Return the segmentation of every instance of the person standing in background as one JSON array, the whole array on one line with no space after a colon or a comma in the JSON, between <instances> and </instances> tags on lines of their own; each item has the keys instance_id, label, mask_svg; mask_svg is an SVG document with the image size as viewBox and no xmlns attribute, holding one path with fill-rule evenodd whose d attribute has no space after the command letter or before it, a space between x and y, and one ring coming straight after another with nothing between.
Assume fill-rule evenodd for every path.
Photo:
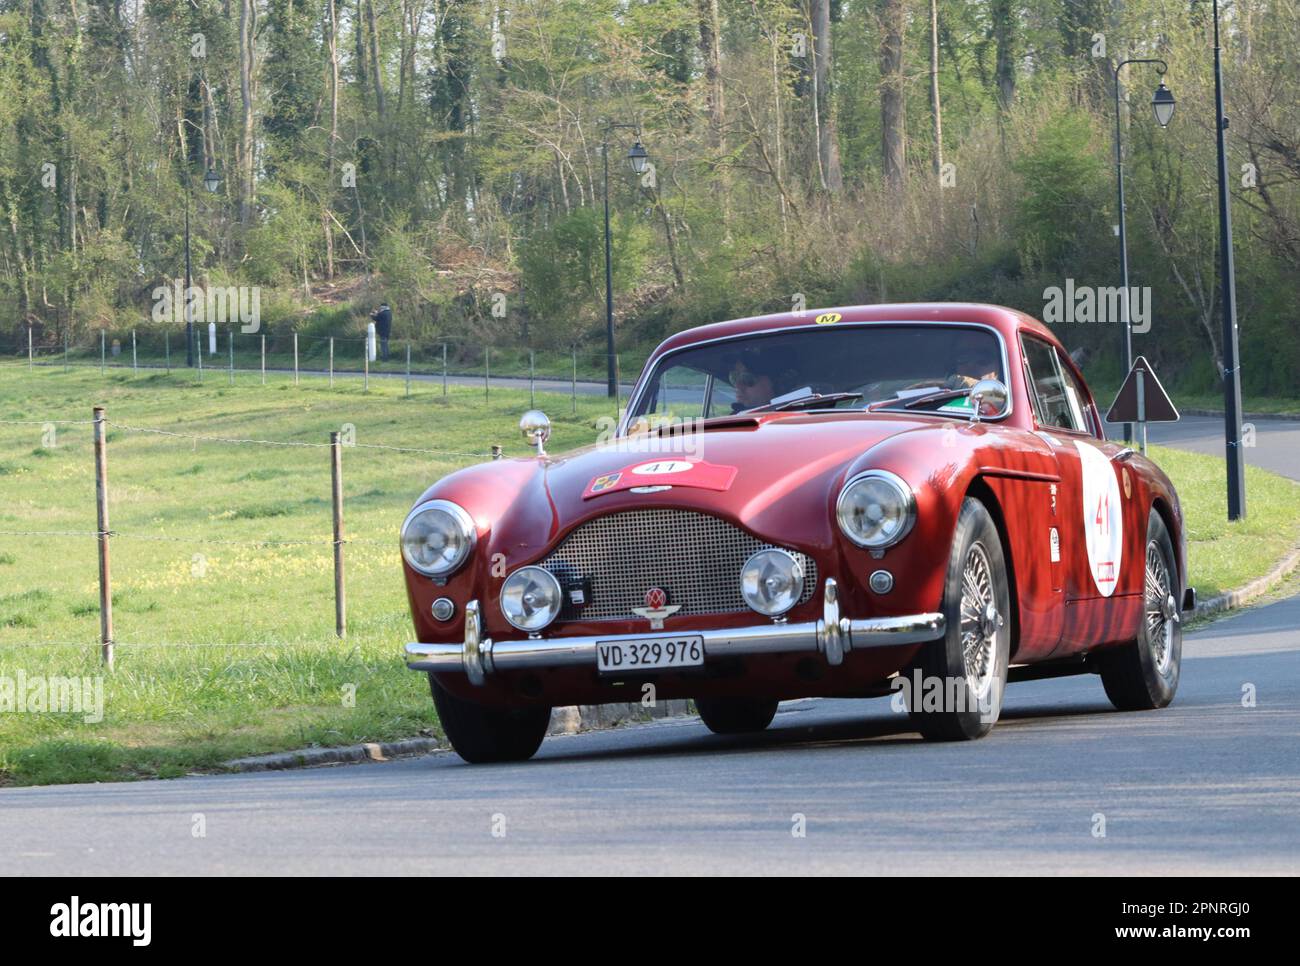
<instances>
[{"instance_id":1,"label":"person standing in background","mask_svg":"<svg viewBox=\"0 0 1300 966\"><path fill-rule=\"evenodd\" d=\"M391 332L392 318L392 313L388 304L384 302L369 316L375 323L377 337L380 343L380 352L382 360L387 361L389 356L389 340Z\"/></svg>"}]
</instances>

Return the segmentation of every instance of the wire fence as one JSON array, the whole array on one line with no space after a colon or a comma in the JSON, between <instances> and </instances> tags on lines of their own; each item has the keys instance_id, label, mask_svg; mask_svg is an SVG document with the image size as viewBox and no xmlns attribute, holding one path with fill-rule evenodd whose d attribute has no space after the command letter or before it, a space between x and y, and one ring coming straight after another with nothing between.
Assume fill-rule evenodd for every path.
<instances>
[{"instance_id":1,"label":"wire fence","mask_svg":"<svg viewBox=\"0 0 1300 966\"><path fill-rule=\"evenodd\" d=\"M331 551L333 566L335 633L340 640L348 635L346 567L348 545L387 546L397 558L397 533L387 537L346 535L342 455L348 450L423 458L461 465L500 457L500 446L477 452L355 442L342 432L330 432L327 440L307 441L191 433L112 421L102 407L95 407L92 419L0 419L0 430L40 428L46 434L54 428L82 434L89 427L94 458L85 459L81 476L94 479L95 526L91 527L10 527L0 529L0 539L20 541L50 538L67 539L74 547L79 540L93 544L84 552L97 558L97 611L100 623L99 644L102 663L111 670L118 645L137 647L279 647L284 642L123 642L116 638L113 611L116 598L114 588L113 548L119 543L178 544L196 548L210 545L262 550L284 548L316 548ZM322 526L328 522L331 532L312 537L239 538L199 532L179 536L142 527L118 529L110 523L111 492L110 460L116 466L121 442L133 439L216 447L258 447L269 451L298 450L319 454L321 501L329 507L329 518L321 517ZM88 641L35 641L7 643L34 646L88 646Z\"/></svg>"},{"instance_id":2,"label":"wire fence","mask_svg":"<svg viewBox=\"0 0 1300 966\"><path fill-rule=\"evenodd\" d=\"M540 389L559 391L567 385L576 405L577 395L607 392L612 381L617 398L627 393L644 360L644 353L614 354L612 360L606 346L580 345L540 350L523 346L500 346L452 338L434 341L384 340L369 332L365 337L324 336L293 332L246 333L236 328L220 329L213 325L196 327L190 339L183 329L100 329L97 340L72 342L48 332L39 334L30 326L7 336L0 333L0 367L86 369L153 374L161 372L192 378L196 383L223 379L230 385L290 376L296 385L306 378L329 380L360 378L366 391L372 379L404 379L406 394L431 388L446 398L450 385L481 381L487 399L493 387L529 388L533 398Z\"/></svg>"}]
</instances>

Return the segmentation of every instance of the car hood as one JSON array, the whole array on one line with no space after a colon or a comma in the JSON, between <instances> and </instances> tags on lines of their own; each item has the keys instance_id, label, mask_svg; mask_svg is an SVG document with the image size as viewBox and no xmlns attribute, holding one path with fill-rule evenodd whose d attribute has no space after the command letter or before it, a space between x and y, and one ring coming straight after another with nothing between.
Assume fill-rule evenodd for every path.
<instances>
[{"instance_id":1,"label":"car hood","mask_svg":"<svg viewBox=\"0 0 1300 966\"><path fill-rule=\"evenodd\" d=\"M451 499L469 510L494 553L503 553L511 567L538 559L568 530L592 517L626 510L669 507L694 510L731 519L765 539L815 550L832 546L830 502L848 467L871 447L899 434L941 430L940 420L895 414L842 413L767 414L710 421L700 433L643 434L554 456L499 460L467 468L439 481L423 498ZM633 475L631 469L651 463L688 463L692 468L680 473ZM690 485L693 477L705 480L710 486Z\"/></svg>"}]
</instances>

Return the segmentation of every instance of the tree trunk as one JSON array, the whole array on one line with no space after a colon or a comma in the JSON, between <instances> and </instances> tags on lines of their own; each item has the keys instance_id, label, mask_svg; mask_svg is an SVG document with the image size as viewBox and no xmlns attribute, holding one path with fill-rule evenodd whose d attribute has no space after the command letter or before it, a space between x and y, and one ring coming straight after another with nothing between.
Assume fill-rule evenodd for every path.
<instances>
[{"instance_id":1,"label":"tree trunk","mask_svg":"<svg viewBox=\"0 0 1300 966\"><path fill-rule=\"evenodd\" d=\"M375 95L376 112L379 118L383 120L385 113L385 96L383 91L379 59L378 35L374 5L374 0L367 0L366 7L368 40L369 44L369 56L371 72L371 81Z\"/></svg>"},{"instance_id":2,"label":"tree trunk","mask_svg":"<svg viewBox=\"0 0 1300 966\"><path fill-rule=\"evenodd\" d=\"M904 0L879 0L881 35L879 49L880 71L880 93L882 132L882 164L886 186L894 190L900 190L906 181L905 79L904 68L904 38L906 23L906 8Z\"/></svg>"},{"instance_id":3,"label":"tree trunk","mask_svg":"<svg viewBox=\"0 0 1300 966\"><path fill-rule=\"evenodd\" d=\"M337 43L337 12L335 0L327 0L326 14L327 48L329 56L330 130L327 146L327 161L328 175L322 216L326 253L326 278L332 280L335 274L333 232L331 212L331 201L335 187L335 156L338 133L338 97L339 65Z\"/></svg>"},{"instance_id":4,"label":"tree trunk","mask_svg":"<svg viewBox=\"0 0 1300 966\"><path fill-rule=\"evenodd\" d=\"M1011 0L992 0L990 10L996 54L995 73L994 78L999 108L1004 112L1010 109L1014 99L1016 83L1017 12Z\"/></svg>"},{"instance_id":5,"label":"tree trunk","mask_svg":"<svg viewBox=\"0 0 1300 966\"><path fill-rule=\"evenodd\" d=\"M942 127L939 82L939 45L937 0L930 0L930 96L932 116L932 125L934 148L933 163L935 177L941 176L943 165Z\"/></svg>"},{"instance_id":6,"label":"tree trunk","mask_svg":"<svg viewBox=\"0 0 1300 966\"><path fill-rule=\"evenodd\" d=\"M709 131L710 145L716 149L721 145L725 118L724 92L721 73L720 20L718 0L698 0L700 40L699 47L704 63L704 70L707 88L707 101L709 116Z\"/></svg>"},{"instance_id":7,"label":"tree trunk","mask_svg":"<svg viewBox=\"0 0 1300 966\"><path fill-rule=\"evenodd\" d=\"M831 37L830 0L811 0L812 26L814 37L814 91L818 141L818 158L824 186L828 191L837 192L844 186L838 144L837 130L831 90L833 58Z\"/></svg>"},{"instance_id":8,"label":"tree trunk","mask_svg":"<svg viewBox=\"0 0 1300 966\"><path fill-rule=\"evenodd\" d=\"M721 25L718 0L697 0L699 27L699 47L704 63L709 119L708 143L715 156L721 155L725 137L725 105L721 66ZM714 186L721 202L724 225L730 225L730 182L728 170L724 167L716 172ZM675 276L680 279L680 270L674 267Z\"/></svg>"},{"instance_id":9,"label":"tree trunk","mask_svg":"<svg viewBox=\"0 0 1300 966\"><path fill-rule=\"evenodd\" d=\"M253 97L254 18L253 0L241 0L240 25L240 75L242 119L239 166L239 205L241 225L245 227L250 223L254 186L255 119Z\"/></svg>"}]
</instances>

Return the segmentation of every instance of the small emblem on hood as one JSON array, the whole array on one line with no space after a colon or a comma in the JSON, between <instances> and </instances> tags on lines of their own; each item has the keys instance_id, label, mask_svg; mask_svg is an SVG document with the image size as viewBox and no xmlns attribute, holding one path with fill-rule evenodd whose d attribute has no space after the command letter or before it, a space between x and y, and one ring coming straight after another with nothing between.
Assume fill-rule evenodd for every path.
<instances>
[{"instance_id":1,"label":"small emblem on hood","mask_svg":"<svg viewBox=\"0 0 1300 966\"><path fill-rule=\"evenodd\" d=\"M669 605L667 592L659 587L653 587L645 592L644 602L646 606L642 608L632 608L633 612L649 620L652 630L664 629L664 619L680 610L681 605Z\"/></svg>"}]
</instances>

